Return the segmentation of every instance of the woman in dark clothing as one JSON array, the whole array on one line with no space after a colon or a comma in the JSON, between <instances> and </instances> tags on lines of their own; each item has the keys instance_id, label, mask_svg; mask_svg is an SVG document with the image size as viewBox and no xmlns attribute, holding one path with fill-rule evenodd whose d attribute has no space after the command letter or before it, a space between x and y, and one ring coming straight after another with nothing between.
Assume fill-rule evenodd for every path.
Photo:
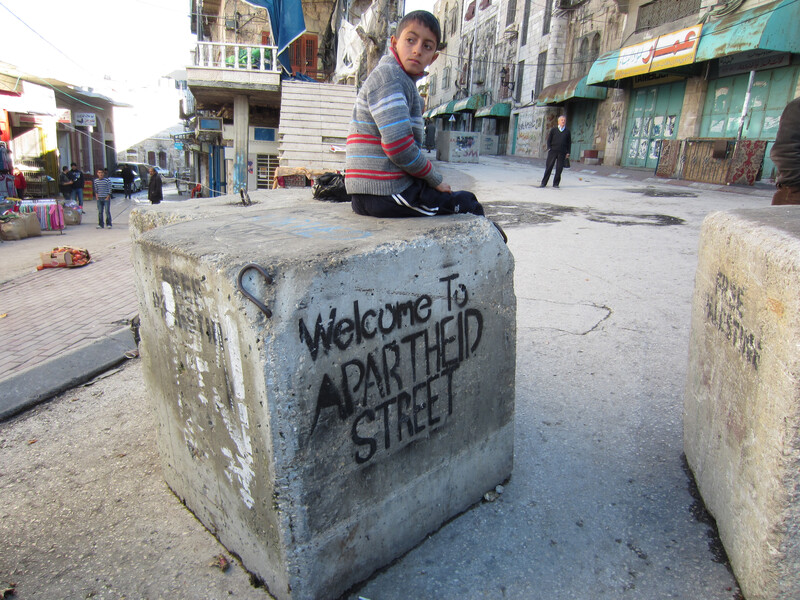
<instances>
[{"instance_id":1,"label":"woman in dark clothing","mask_svg":"<svg viewBox=\"0 0 800 600\"><path fill-rule=\"evenodd\" d=\"M149 170L148 197L152 205L160 203L163 198L162 187L162 181L160 176L152 166Z\"/></svg>"}]
</instances>

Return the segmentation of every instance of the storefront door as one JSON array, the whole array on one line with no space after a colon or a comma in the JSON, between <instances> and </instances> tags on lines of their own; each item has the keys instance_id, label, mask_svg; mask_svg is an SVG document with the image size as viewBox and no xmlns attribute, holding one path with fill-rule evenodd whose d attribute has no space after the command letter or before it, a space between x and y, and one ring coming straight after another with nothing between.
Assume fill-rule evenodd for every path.
<instances>
[{"instance_id":1,"label":"storefront door","mask_svg":"<svg viewBox=\"0 0 800 600\"><path fill-rule=\"evenodd\" d=\"M753 82L749 107L742 133L742 139L768 140L761 177L772 179L775 175L775 167L769 157L770 151L776 135L781 114L788 103L793 99L800 73L800 66L790 66L757 72ZM700 137L736 139L738 132L749 80L749 72L710 81L701 121Z\"/></svg>"},{"instance_id":2,"label":"storefront door","mask_svg":"<svg viewBox=\"0 0 800 600\"><path fill-rule=\"evenodd\" d=\"M626 127L624 151L622 159L623 166L655 169L659 157L662 139L676 139L685 89L685 81L679 81L674 83L633 89Z\"/></svg>"},{"instance_id":3,"label":"storefront door","mask_svg":"<svg viewBox=\"0 0 800 600\"><path fill-rule=\"evenodd\" d=\"M597 101L580 101L572 104L568 122L568 126L570 130L572 142L570 153L572 160L579 160L583 150L594 148L594 139L597 108Z\"/></svg>"}]
</instances>

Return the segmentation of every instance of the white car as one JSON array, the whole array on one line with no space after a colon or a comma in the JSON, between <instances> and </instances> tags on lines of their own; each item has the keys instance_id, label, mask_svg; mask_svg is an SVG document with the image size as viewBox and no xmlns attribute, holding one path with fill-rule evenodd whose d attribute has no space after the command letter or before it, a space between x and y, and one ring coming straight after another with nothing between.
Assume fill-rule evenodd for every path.
<instances>
[{"instance_id":1,"label":"white car","mask_svg":"<svg viewBox=\"0 0 800 600\"><path fill-rule=\"evenodd\" d=\"M109 178L112 185L112 190L124 191L124 185L122 177L122 167L118 167ZM142 188L142 180L134 168L134 178L132 186L134 192L139 192Z\"/></svg>"}]
</instances>

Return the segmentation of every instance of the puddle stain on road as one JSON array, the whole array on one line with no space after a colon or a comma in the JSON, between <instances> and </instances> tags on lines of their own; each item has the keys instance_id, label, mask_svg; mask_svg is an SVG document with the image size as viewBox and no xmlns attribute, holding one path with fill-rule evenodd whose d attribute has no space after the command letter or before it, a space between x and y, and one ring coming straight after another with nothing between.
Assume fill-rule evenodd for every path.
<instances>
[{"instance_id":1,"label":"puddle stain on road","mask_svg":"<svg viewBox=\"0 0 800 600\"><path fill-rule=\"evenodd\" d=\"M487 216L495 221L503 227L511 227L527 225L551 224L559 222L566 216L581 216L590 221L621 226L643 225L659 227L681 225L685 224L685 220L680 218L661 214L623 213L600 211L589 208L581 208L558 205L536 203L532 204L503 201L485 203Z\"/></svg>"}]
</instances>

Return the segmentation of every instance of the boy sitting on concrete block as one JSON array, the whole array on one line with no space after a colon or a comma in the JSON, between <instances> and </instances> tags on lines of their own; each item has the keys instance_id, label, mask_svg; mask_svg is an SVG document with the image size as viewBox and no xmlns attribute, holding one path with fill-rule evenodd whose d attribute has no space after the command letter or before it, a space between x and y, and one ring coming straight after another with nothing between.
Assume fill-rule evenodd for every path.
<instances>
[{"instance_id":1,"label":"boy sitting on concrete block","mask_svg":"<svg viewBox=\"0 0 800 600\"><path fill-rule=\"evenodd\" d=\"M355 104L346 147L346 188L351 197L352 208L357 214L384 218L446 215L460 213L484 215L484 209L473 193L466 191L453 192L421 150L424 128L422 113L423 103L416 87L416 80L423 76L427 67L437 59L442 30L437 18L428 11L418 10L407 14L399 23L396 36L391 36L391 53L384 56L362 86Z\"/></svg>"}]
</instances>

